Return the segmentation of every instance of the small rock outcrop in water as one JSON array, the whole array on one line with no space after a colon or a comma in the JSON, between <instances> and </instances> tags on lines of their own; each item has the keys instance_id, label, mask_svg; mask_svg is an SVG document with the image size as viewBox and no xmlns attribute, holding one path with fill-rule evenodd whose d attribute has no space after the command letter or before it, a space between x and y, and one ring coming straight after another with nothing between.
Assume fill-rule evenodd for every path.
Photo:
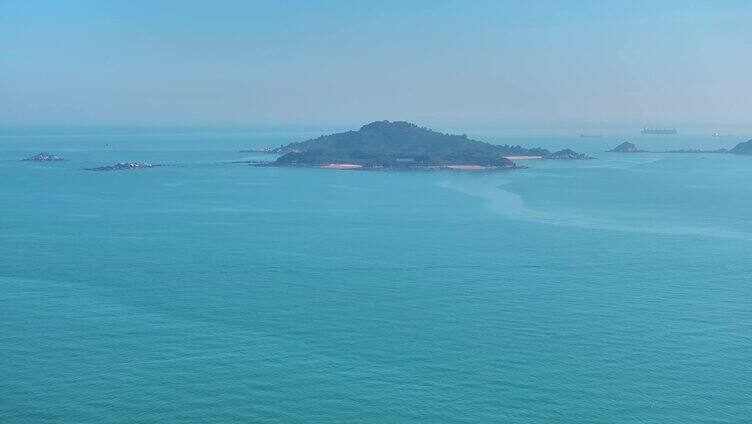
<instances>
[{"instance_id":1,"label":"small rock outcrop in water","mask_svg":"<svg viewBox=\"0 0 752 424\"><path fill-rule=\"evenodd\" d=\"M750 141L740 143L736 145L733 149L729 150L728 153L735 154L748 155L752 155L752 140L748 140Z\"/></svg>"},{"instance_id":2,"label":"small rock outcrop in water","mask_svg":"<svg viewBox=\"0 0 752 424\"><path fill-rule=\"evenodd\" d=\"M625 142L621 144L610 150L610 152L631 153L638 153L643 152L645 151L639 149L635 144L629 142Z\"/></svg>"},{"instance_id":3,"label":"small rock outcrop in water","mask_svg":"<svg viewBox=\"0 0 752 424\"><path fill-rule=\"evenodd\" d=\"M59 161L63 161L64 159L53 154L45 152L41 152L41 153L25 159L22 160L27 161L36 161L40 162Z\"/></svg>"},{"instance_id":4,"label":"small rock outcrop in water","mask_svg":"<svg viewBox=\"0 0 752 424\"><path fill-rule=\"evenodd\" d=\"M583 153L578 153L570 149L566 149L554 152L545 157L549 159L572 160L584 160L595 159L591 156Z\"/></svg>"},{"instance_id":5,"label":"small rock outcrop in water","mask_svg":"<svg viewBox=\"0 0 752 424\"><path fill-rule=\"evenodd\" d=\"M140 162L123 162L112 165L90 168L85 168L85 170L92 171L112 171L129 170L158 167L162 165Z\"/></svg>"}]
</instances>

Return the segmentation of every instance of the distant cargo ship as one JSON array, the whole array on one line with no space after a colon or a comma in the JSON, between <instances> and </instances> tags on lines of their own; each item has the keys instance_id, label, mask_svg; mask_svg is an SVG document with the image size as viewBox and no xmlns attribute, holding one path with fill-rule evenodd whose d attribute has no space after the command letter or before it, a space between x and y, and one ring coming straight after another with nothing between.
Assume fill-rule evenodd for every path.
<instances>
[{"instance_id":1,"label":"distant cargo ship","mask_svg":"<svg viewBox=\"0 0 752 424\"><path fill-rule=\"evenodd\" d=\"M672 135L677 134L677 130L672 128L650 128L646 127L642 129L642 134L649 134L668 135Z\"/></svg>"}]
</instances>

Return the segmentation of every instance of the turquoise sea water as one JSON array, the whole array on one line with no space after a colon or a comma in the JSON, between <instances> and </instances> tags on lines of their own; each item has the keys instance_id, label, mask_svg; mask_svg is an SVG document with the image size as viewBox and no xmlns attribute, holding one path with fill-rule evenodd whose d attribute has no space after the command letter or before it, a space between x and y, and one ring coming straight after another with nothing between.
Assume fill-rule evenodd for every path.
<instances>
[{"instance_id":1,"label":"turquoise sea water","mask_svg":"<svg viewBox=\"0 0 752 424\"><path fill-rule=\"evenodd\" d=\"M483 135L483 140L593 152L598 161L528 161L529 169L510 172L370 172L249 167L231 161L258 158L235 150L300 140L316 134L250 131L217 133L65 134L12 134L0 139L0 423L64 422L624 422L629 423L746 422L752 415L752 158L728 155L602 154L624 138L522 137ZM643 149L728 147L741 140L697 136L655 137L631 137ZM139 159L176 166L126 172L85 172L81 168ZM43 150L63 155L67 162L35 163L18 160Z\"/></svg>"}]
</instances>

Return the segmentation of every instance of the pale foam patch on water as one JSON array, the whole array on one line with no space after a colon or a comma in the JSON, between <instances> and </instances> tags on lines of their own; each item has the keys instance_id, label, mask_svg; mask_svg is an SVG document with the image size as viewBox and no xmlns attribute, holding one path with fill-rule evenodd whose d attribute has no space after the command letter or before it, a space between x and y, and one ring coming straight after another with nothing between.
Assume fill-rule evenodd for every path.
<instances>
[{"instance_id":1,"label":"pale foam patch on water","mask_svg":"<svg viewBox=\"0 0 752 424\"><path fill-rule=\"evenodd\" d=\"M599 169L606 169L623 170L633 172L646 172L646 170L642 167L658 163L664 161L666 157L651 157L635 160L622 160L614 161L616 160L604 161L591 161L596 163L579 166L580 168ZM640 154L632 154L635 155L642 155Z\"/></svg>"},{"instance_id":2,"label":"pale foam patch on water","mask_svg":"<svg viewBox=\"0 0 752 424\"><path fill-rule=\"evenodd\" d=\"M327 187L337 190L352 191L359 191L372 192L379 191L372 188L361 187L349 185L341 184L328 184Z\"/></svg>"},{"instance_id":3,"label":"pale foam patch on water","mask_svg":"<svg viewBox=\"0 0 752 424\"><path fill-rule=\"evenodd\" d=\"M563 226L590 229L665 235L729 238L752 241L752 233L734 230L711 224L697 223L680 223L672 222L652 216L648 219L640 217L636 214L615 216L598 215L581 211L563 210L551 210L545 211L532 208L524 201L521 195L502 188L510 182L496 182L492 185L485 182L471 181L442 181L438 185L443 188L454 190L467 195L483 199L491 210L509 219L526 221L558 226Z\"/></svg>"},{"instance_id":4,"label":"pale foam patch on water","mask_svg":"<svg viewBox=\"0 0 752 424\"><path fill-rule=\"evenodd\" d=\"M260 181L250 182L243 181L239 182L234 182L234 184L242 186L268 186L272 185L272 182L268 181Z\"/></svg>"}]
</instances>

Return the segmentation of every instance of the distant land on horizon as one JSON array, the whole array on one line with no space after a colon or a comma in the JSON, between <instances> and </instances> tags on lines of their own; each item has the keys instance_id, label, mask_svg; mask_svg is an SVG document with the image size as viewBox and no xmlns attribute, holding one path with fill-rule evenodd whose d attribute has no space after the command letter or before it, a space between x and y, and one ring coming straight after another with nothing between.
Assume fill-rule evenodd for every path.
<instances>
[{"instance_id":1,"label":"distant land on horizon","mask_svg":"<svg viewBox=\"0 0 752 424\"><path fill-rule=\"evenodd\" d=\"M748 141L737 144L734 148L728 151L728 153L735 154L748 155L752 155L752 140L748 140Z\"/></svg>"},{"instance_id":2,"label":"distant land on horizon","mask_svg":"<svg viewBox=\"0 0 752 424\"><path fill-rule=\"evenodd\" d=\"M591 159L586 155L577 153L569 149L553 152L540 147L530 148L507 145L496 145L471 139L464 135L445 134L404 121L376 121L363 126L358 130L327 135L301 142L297 142L275 148L263 149L261 151L282 155L270 166L313 166L336 167L343 169L363 168L368 169L393 168L402 169L440 168L469 169L512 169L517 167L512 159Z\"/></svg>"},{"instance_id":3,"label":"distant land on horizon","mask_svg":"<svg viewBox=\"0 0 752 424\"><path fill-rule=\"evenodd\" d=\"M747 140L749 141L739 143L732 149L721 148L713 150L693 149L684 149L663 151L663 153L674 153L697 154L708 154L706 153L722 154L727 153L741 155L752 155L752 140ZM635 144L628 142L624 142L608 151L609 152L624 153L661 153L659 152L652 152L640 149Z\"/></svg>"}]
</instances>

